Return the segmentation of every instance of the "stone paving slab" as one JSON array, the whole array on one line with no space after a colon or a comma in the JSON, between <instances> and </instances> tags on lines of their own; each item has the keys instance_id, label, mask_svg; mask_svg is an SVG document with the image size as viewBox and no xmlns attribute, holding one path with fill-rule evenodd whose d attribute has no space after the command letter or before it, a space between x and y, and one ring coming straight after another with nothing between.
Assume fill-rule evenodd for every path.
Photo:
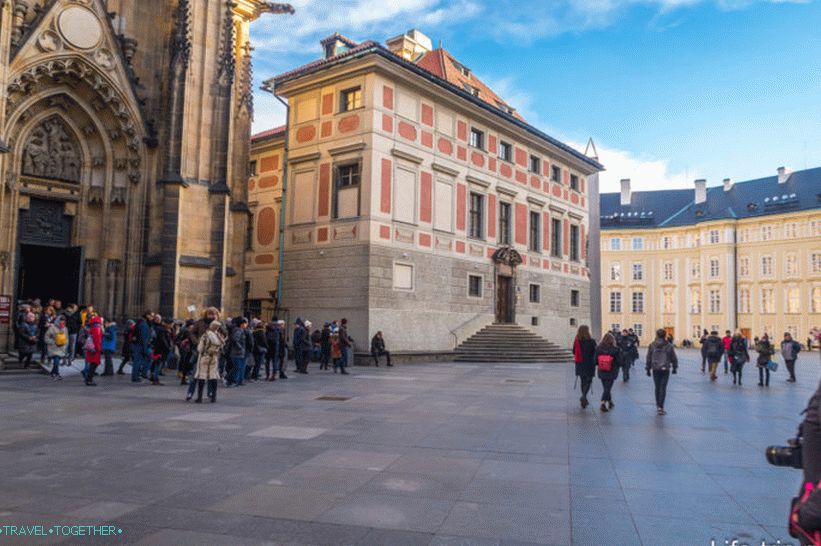
<instances>
[{"instance_id":1,"label":"stone paving slab","mask_svg":"<svg viewBox=\"0 0 821 546\"><path fill-rule=\"evenodd\" d=\"M712 385L702 373L697 352L682 351L680 374L670 380L667 417L655 416L652 382L640 373L614 386L615 411L580 410L571 365L511 364L417 364L388 369L353 369L349 378L311 369L310 375L220 391L217 405L185 403L185 389L166 376L166 386L132 385L126 375L98 379L99 387L85 388L73 370L60 383L41 376L11 376L0 383L0 524L115 524L124 530L115 540L47 537L30 541L0 537L0 544L35 543L378 545L673 544L723 544L725 540L790 542L785 529L789 501L801 477L797 471L768 466L762 452L768 444L781 444L795 432L800 413L821 377L816 354L802 356L798 363L799 384L788 384L784 373L774 373L770 389L759 388L749 372L746 385L735 388L725 375ZM324 396L349 398L345 400L317 400ZM602 392L596 381L593 399Z\"/></svg>"}]
</instances>

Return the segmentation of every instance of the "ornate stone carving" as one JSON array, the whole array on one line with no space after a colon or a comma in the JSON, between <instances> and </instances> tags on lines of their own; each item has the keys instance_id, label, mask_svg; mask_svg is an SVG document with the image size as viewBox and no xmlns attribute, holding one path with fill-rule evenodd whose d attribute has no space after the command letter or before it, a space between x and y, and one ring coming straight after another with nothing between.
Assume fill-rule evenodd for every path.
<instances>
[{"instance_id":1,"label":"ornate stone carving","mask_svg":"<svg viewBox=\"0 0 821 546\"><path fill-rule=\"evenodd\" d=\"M37 46L44 52L53 52L62 48L62 43L59 37L54 31L46 30L39 35L37 39Z\"/></svg>"},{"instance_id":2,"label":"ornate stone carving","mask_svg":"<svg viewBox=\"0 0 821 546\"><path fill-rule=\"evenodd\" d=\"M120 171L124 171L127 167L128 162L127 159L123 158L118 158L114 160L114 165L116 170Z\"/></svg>"},{"instance_id":3,"label":"ornate stone carving","mask_svg":"<svg viewBox=\"0 0 821 546\"><path fill-rule=\"evenodd\" d=\"M81 154L79 146L62 121L58 116L52 116L44 121L32 131L23 150L23 157L22 174L27 175L79 183L81 176Z\"/></svg>"},{"instance_id":4,"label":"ornate stone carving","mask_svg":"<svg viewBox=\"0 0 821 546\"><path fill-rule=\"evenodd\" d=\"M523 258L515 249L509 246L504 246L497 249L493 254L492 258L495 263L513 268L523 263Z\"/></svg>"},{"instance_id":5,"label":"ornate stone carving","mask_svg":"<svg viewBox=\"0 0 821 546\"><path fill-rule=\"evenodd\" d=\"M125 205L127 196L127 188L123 187L113 187L111 193L110 201L112 205Z\"/></svg>"},{"instance_id":6,"label":"ornate stone carving","mask_svg":"<svg viewBox=\"0 0 821 546\"><path fill-rule=\"evenodd\" d=\"M87 195L87 199L89 204L96 205L102 205L104 198L104 188L99 186L91 186L88 190Z\"/></svg>"},{"instance_id":7,"label":"ornate stone carving","mask_svg":"<svg viewBox=\"0 0 821 546\"><path fill-rule=\"evenodd\" d=\"M106 70L111 70L115 67L114 61L114 57L112 53L107 49L100 49L95 53L94 57L96 64Z\"/></svg>"}]
</instances>

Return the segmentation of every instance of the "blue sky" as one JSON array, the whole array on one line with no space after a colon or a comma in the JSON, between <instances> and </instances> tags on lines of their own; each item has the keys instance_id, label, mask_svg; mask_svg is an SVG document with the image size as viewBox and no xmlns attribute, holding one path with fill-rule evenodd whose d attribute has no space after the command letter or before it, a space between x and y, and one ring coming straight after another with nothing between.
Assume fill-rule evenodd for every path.
<instances>
[{"instance_id":1,"label":"blue sky","mask_svg":"<svg viewBox=\"0 0 821 546\"><path fill-rule=\"evenodd\" d=\"M415 27L439 42L523 114L534 125L556 137L582 148L591 135L608 170L602 175L603 191L616 191L620 178L631 178L634 188L691 187L694 178L707 178L710 185L718 185L725 176L738 181L772 175L782 164L797 170L821 164L821 0L547 0L543 1L435 0L295 0L296 16L266 16L252 25L256 86L264 79L315 59L320 55L319 39L337 30L357 41L372 39L381 41ZM257 91L254 130L263 130L284 122L284 110L266 93Z\"/></svg>"}]
</instances>

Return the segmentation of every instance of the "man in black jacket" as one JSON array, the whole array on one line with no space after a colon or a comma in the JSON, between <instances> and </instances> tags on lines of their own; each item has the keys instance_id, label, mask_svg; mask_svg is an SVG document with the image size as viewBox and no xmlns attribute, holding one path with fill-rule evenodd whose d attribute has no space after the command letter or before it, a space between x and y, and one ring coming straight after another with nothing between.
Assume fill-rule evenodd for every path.
<instances>
[{"instance_id":1,"label":"man in black jacket","mask_svg":"<svg viewBox=\"0 0 821 546\"><path fill-rule=\"evenodd\" d=\"M819 388L811 399L806 411L806 416L801 428L803 440L803 469L804 475L801 494L803 496L807 484L812 484L813 490L806 501L802 503L798 510L798 525L807 532L821 533L821 383Z\"/></svg>"},{"instance_id":2,"label":"man in black jacket","mask_svg":"<svg viewBox=\"0 0 821 546\"><path fill-rule=\"evenodd\" d=\"M68 333L68 344L65 363L62 365L71 365L76 355L76 346L79 333L81 328L80 317L77 304L71 303L67 307L64 313L66 320L66 325Z\"/></svg>"},{"instance_id":3,"label":"man in black jacket","mask_svg":"<svg viewBox=\"0 0 821 546\"><path fill-rule=\"evenodd\" d=\"M717 380L717 373L718 365L721 360L724 353L724 345L722 339L718 335L717 331L713 329L705 341L703 346L709 368L711 382Z\"/></svg>"},{"instance_id":4,"label":"man in black jacket","mask_svg":"<svg viewBox=\"0 0 821 546\"><path fill-rule=\"evenodd\" d=\"M371 340L371 353L376 367L379 367L379 356L385 355L387 360L387 366L392 368L390 352L386 350L384 338L381 331L378 331Z\"/></svg>"}]
</instances>

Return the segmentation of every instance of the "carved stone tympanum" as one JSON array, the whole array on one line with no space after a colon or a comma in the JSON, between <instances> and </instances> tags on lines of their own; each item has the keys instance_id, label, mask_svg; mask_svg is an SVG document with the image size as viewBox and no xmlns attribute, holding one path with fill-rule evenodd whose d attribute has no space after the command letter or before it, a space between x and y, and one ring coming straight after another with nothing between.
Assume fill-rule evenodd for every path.
<instances>
[{"instance_id":1,"label":"carved stone tympanum","mask_svg":"<svg viewBox=\"0 0 821 546\"><path fill-rule=\"evenodd\" d=\"M81 174L81 155L79 146L58 116L52 116L44 121L32 131L24 147L22 167L22 174L39 177L79 183Z\"/></svg>"}]
</instances>

